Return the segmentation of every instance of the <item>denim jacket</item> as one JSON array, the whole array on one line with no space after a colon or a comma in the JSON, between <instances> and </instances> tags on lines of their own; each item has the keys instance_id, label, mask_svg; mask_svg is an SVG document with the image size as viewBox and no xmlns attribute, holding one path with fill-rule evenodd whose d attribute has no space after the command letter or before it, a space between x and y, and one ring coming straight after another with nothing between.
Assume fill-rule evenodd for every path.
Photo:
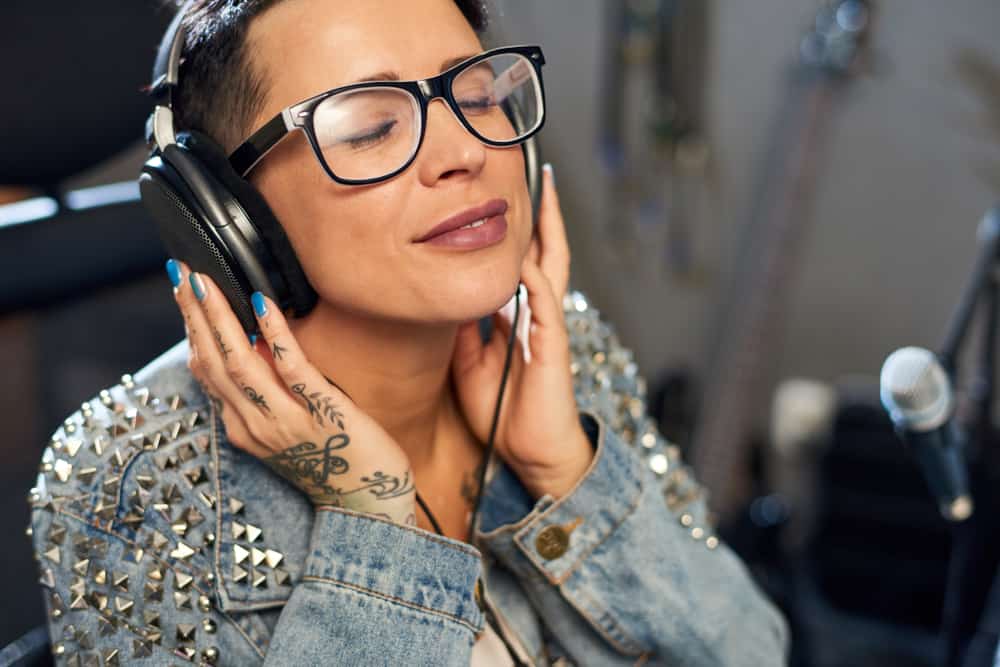
<instances>
[{"instance_id":1,"label":"denim jacket","mask_svg":"<svg viewBox=\"0 0 1000 667\"><path fill-rule=\"evenodd\" d=\"M31 490L32 530L54 652L59 664L376 665L469 665L471 647L484 627L484 610L491 610L502 633L523 663L535 665L775 665L784 663L788 630L782 617L752 582L743 564L713 533L706 516L704 492L646 414L643 384L631 355L582 294L573 291L564 301L580 420L595 449L593 463L565 497L532 499L509 469L498 463L490 469L472 545L342 508L315 509L303 495L254 458L229 444L209 402L188 372L185 340L137 373L87 402L56 431L44 453L37 485Z\"/></svg>"}]
</instances>

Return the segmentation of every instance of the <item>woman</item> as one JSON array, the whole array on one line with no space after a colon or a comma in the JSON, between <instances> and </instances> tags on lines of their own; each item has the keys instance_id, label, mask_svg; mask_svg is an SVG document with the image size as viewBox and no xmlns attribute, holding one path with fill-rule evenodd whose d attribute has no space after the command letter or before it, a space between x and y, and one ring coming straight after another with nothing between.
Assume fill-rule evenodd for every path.
<instances>
[{"instance_id":1,"label":"woman","mask_svg":"<svg viewBox=\"0 0 1000 667\"><path fill-rule=\"evenodd\" d=\"M292 132L247 169L247 177L278 217L318 298L313 310L288 320L270 299L252 296L261 337L248 339L216 283L173 260L167 266L188 338L138 374L89 402L53 436L34 495L33 538L39 554L55 653L80 664L185 660L213 664L532 664L775 664L784 661L785 622L752 584L742 564L706 530L703 499L643 413L641 384L629 357L580 294L567 295L569 252L550 168L534 234L521 150L490 145L467 128L484 108L466 100L455 109L436 99L428 107L423 142L407 165L367 164L368 146L406 128L391 121L346 135L332 114L320 143L345 148L345 154L313 150L301 132ZM184 126L202 129L230 152L259 127L303 99L358 80L418 80L458 67L483 50L476 32L484 23L481 7L459 0L345 3L316 0L204 0L187 9L190 34L179 102ZM530 323L523 353L515 353L494 440L502 464L486 478L477 525L468 530L503 370L509 324L495 316L497 334L484 343L476 323L506 303L520 281L527 288ZM441 235L439 223L457 221L466 228Z\"/></svg>"}]
</instances>

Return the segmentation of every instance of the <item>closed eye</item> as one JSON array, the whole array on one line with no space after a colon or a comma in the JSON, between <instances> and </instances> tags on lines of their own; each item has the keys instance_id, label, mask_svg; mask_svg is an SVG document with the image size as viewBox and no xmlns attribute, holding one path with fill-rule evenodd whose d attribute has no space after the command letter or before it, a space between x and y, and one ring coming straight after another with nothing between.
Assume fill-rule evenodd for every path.
<instances>
[{"instance_id":1,"label":"closed eye","mask_svg":"<svg viewBox=\"0 0 1000 667\"><path fill-rule=\"evenodd\" d=\"M473 112L488 110L492 107L496 106L496 100L491 96L484 96L484 97L459 100L459 105L461 109Z\"/></svg>"},{"instance_id":2,"label":"closed eye","mask_svg":"<svg viewBox=\"0 0 1000 667\"><path fill-rule=\"evenodd\" d=\"M346 143L352 148L362 148L377 143L390 134L393 128L399 121L391 120L380 125L372 131L368 133L342 139L340 143Z\"/></svg>"}]
</instances>

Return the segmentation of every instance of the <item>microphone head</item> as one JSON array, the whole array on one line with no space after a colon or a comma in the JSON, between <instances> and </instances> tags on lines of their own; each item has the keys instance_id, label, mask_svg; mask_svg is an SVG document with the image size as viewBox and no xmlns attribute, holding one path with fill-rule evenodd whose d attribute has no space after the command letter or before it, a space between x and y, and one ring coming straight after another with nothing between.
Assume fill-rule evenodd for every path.
<instances>
[{"instance_id":1,"label":"microphone head","mask_svg":"<svg viewBox=\"0 0 1000 667\"><path fill-rule=\"evenodd\" d=\"M920 347L906 347L893 352L883 364L880 379L880 395L882 403L896 427L920 432L933 430L944 424L951 415L953 407L953 395L950 379L933 352Z\"/></svg>"}]
</instances>

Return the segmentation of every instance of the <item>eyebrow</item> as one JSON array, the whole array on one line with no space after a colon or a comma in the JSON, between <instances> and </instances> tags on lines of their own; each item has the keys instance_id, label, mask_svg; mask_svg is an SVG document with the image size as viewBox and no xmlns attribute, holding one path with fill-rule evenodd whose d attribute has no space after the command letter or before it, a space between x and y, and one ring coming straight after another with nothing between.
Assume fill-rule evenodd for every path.
<instances>
[{"instance_id":1,"label":"eyebrow","mask_svg":"<svg viewBox=\"0 0 1000 667\"><path fill-rule=\"evenodd\" d=\"M379 72L355 80L351 83L356 83L387 80L392 81L399 81L400 77L399 72L387 70ZM443 72L477 54L468 54L451 58L444 61L440 67L439 72Z\"/></svg>"}]
</instances>

